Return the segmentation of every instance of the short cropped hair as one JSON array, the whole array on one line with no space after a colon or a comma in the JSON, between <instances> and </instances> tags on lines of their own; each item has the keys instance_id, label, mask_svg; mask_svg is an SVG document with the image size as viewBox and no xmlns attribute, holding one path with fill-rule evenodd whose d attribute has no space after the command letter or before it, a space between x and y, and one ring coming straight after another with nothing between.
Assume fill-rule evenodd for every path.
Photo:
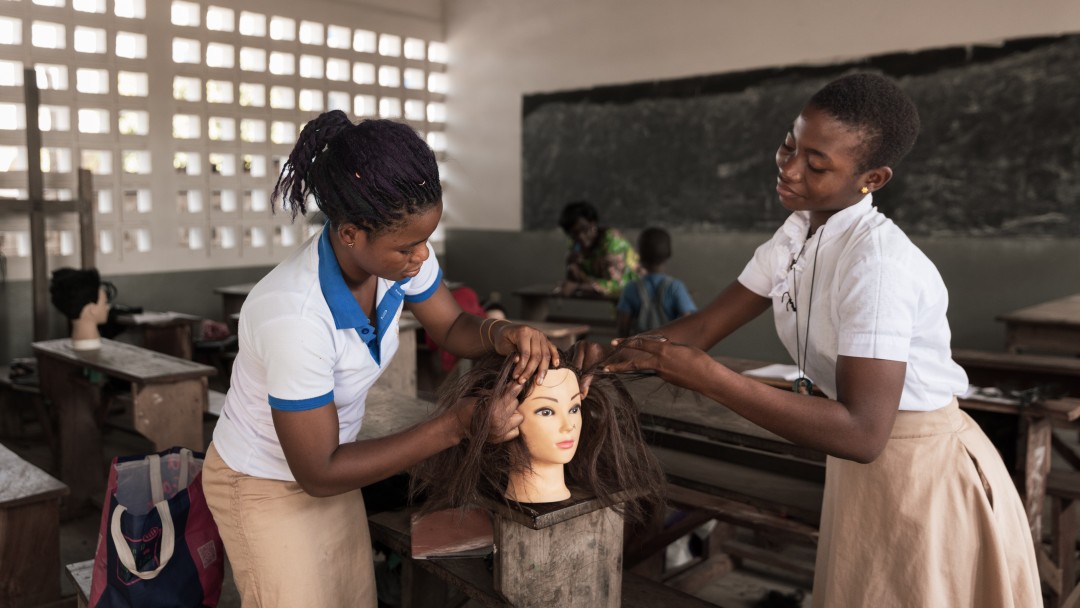
<instances>
[{"instance_id":1,"label":"short cropped hair","mask_svg":"<svg viewBox=\"0 0 1080 608\"><path fill-rule=\"evenodd\" d=\"M651 227L643 230L639 236L638 245L639 253L642 264L649 267L662 264L671 258L672 252L671 237L666 230L656 227Z\"/></svg>"},{"instance_id":2,"label":"short cropped hair","mask_svg":"<svg viewBox=\"0 0 1080 608\"><path fill-rule=\"evenodd\" d=\"M587 201L573 201L565 205L562 210L558 222L559 225L564 232L569 232L580 217L594 223L598 223L598 213L595 207Z\"/></svg>"},{"instance_id":3,"label":"short cropped hair","mask_svg":"<svg viewBox=\"0 0 1080 608\"><path fill-rule=\"evenodd\" d=\"M910 98L895 81L881 75L869 73L855 73L832 81L814 95L807 105L825 112L845 124L862 131L863 137L860 163L857 169L859 173L882 166L896 167L914 145L920 129L920 122L917 109Z\"/></svg>"}]
</instances>

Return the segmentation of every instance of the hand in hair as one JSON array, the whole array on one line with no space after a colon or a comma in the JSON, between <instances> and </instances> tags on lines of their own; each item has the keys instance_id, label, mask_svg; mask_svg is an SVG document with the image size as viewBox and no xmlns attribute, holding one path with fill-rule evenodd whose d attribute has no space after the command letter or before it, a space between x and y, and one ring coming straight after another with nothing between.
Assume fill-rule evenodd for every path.
<instances>
[{"instance_id":1,"label":"hand in hair","mask_svg":"<svg viewBox=\"0 0 1080 608\"><path fill-rule=\"evenodd\" d=\"M582 340L573 344L568 354L572 360L573 367L582 370L594 370L599 368L599 364L608 358L614 351L613 346ZM587 395L593 379L593 374L588 371L584 371L580 383L583 400Z\"/></svg>"},{"instance_id":2,"label":"hand in hair","mask_svg":"<svg viewBox=\"0 0 1080 608\"><path fill-rule=\"evenodd\" d=\"M520 385L538 373L538 380L542 381L549 367L559 367L559 351L541 331L523 324L501 323L492 331L492 342L496 352L501 355L514 355L515 368L513 372L513 379Z\"/></svg>"},{"instance_id":3,"label":"hand in hair","mask_svg":"<svg viewBox=\"0 0 1080 608\"><path fill-rule=\"evenodd\" d=\"M654 371L665 381L684 387L688 386L692 379L703 373L700 363L713 361L708 354L699 348L674 342L661 334L641 334L628 338L615 340L616 348L602 364L603 372L620 373Z\"/></svg>"},{"instance_id":4,"label":"hand in hair","mask_svg":"<svg viewBox=\"0 0 1080 608\"><path fill-rule=\"evenodd\" d=\"M519 427L525 418L518 411L519 403L518 398L525 384L515 382L507 383L504 393L493 399L490 407L487 439L488 443L500 443L516 438L520 433ZM477 397L467 397L459 400L453 407L454 415L460 427L462 438L471 437L473 433L473 421L478 401Z\"/></svg>"}]
</instances>

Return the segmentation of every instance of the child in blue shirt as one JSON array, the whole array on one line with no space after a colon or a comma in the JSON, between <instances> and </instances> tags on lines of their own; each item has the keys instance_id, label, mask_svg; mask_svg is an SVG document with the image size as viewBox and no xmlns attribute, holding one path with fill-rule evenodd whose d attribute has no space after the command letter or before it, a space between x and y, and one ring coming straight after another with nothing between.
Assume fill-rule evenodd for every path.
<instances>
[{"instance_id":1,"label":"child in blue shirt","mask_svg":"<svg viewBox=\"0 0 1080 608\"><path fill-rule=\"evenodd\" d=\"M619 337L645 332L661 326L668 322L696 311L696 306L683 282L663 273L664 266L672 254L670 234L661 228L652 227L644 229L639 237L638 248L642 265L647 272L645 276L630 282L624 287L617 305L617 332Z\"/></svg>"}]
</instances>

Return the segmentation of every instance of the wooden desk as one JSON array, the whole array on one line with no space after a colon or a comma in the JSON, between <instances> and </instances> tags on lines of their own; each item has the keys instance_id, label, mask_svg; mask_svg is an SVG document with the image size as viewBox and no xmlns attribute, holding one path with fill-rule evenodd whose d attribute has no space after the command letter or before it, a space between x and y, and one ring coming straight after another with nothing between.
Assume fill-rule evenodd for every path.
<instances>
[{"instance_id":1,"label":"wooden desk","mask_svg":"<svg viewBox=\"0 0 1080 608\"><path fill-rule=\"evenodd\" d=\"M202 428L203 413L208 409L207 378L218 372L212 367L166 355L131 345L104 339L100 351L74 351L70 338L32 343L37 358L43 396L54 404L58 414L61 477L72 489L66 508L70 512L81 507L88 498L100 495L105 486L105 466L101 435L107 405L100 383L89 380L87 370L129 383L131 387L131 406L127 413L135 430L153 442L155 452L179 445L200 451L205 450Z\"/></svg>"},{"instance_id":2,"label":"wooden desk","mask_svg":"<svg viewBox=\"0 0 1080 608\"><path fill-rule=\"evenodd\" d=\"M222 319L228 321L232 315L240 312L243 303L253 287L257 284L255 283L245 283L215 288L214 292L222 296L223 310Z\"/></svg>"},{"instance_id":3,"label":"wooden desk","mask_svg":"<svg viewBox=\"0 0 1080 608\"><path fill-rule=\"evenodd\" d=\"M1006 349L1013 353L1026 352L1040 352L1076 356L1080 355L1080 293L1070 296L1023 308L1000 315L995 319L1004 323L1006 327Z\"/></svg>"},{"instance_id":4,"label":"wooden desk","mask_svg":"<svg viewBox=\"0 0 1080 608\"><path fill-rule=\"evenodd\" d=\"M142 346L147 349L184 359L192 360L194 337L202 317L173 312L165 313L155 313L151 312L132 315L122 315L117 317L118 324L135 328L142 336Z\"/></svg>"},{"instance_id":5,"label":"wooden desk","mask_svg":"<svg viewBox=\"0 0 1080 608\"><path fill-rule=\"evenodd\" d=\"M59 502L62 497L68 494L68 487L0 444L0 606L35 606L56 601L60 596Z\"/></svg>"},{"instance_id":6,"label":"wooden desk","mask_svg":"<svg viewBox=\"0 0 1080 608\"><path fill-rule=\"evenodd\" d=\"M545 284L529 285L516 290L512 293L520 298L522 306L521 318L528 321L544 321L549 319L550 301L576 301L608 303L612 305L611 317L613 317L613 307L619 298L591 292L584 292L565 295L560 292L557 285Z\"/></svg>"}]
</instances>

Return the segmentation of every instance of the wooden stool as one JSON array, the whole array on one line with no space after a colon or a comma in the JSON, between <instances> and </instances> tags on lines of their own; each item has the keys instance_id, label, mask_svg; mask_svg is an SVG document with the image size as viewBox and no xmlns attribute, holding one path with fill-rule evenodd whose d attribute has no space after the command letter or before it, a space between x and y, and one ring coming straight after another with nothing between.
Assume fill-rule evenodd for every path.
<instances>
[{"instance_id":1,"label":"wooden stool","mask_svg":"<svg viewBox=\"0 0 1080 608\"><path fill-rule=\"evenodd\" d=\"M89 604L88 599L90 592L92 580L94 560L93 559L65 565L65 573L76 589L77 603L78 608L87 608Z\"/></svg>"},{"instance_id":2,"label":"wooden stool","mask_svg":"<svg viewBox=\"0 0 1080 608\"><path fill-rule=\"evenodd\" d=\"M60 498L68 494L68 487L0 444L0 606L35 606L55 601L60 598L59 515Z\"/></svg>"}]
</instances>

